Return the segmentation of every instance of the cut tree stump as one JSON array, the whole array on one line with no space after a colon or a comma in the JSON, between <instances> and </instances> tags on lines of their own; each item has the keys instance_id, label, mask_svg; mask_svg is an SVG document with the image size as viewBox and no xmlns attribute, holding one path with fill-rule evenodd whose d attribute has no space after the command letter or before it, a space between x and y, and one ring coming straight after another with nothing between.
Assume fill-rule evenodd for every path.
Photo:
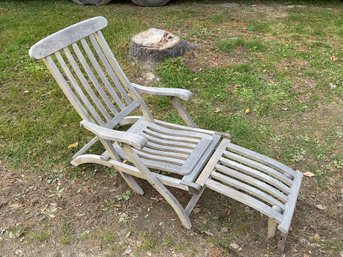
<instances>
[{"instance_id":1,"label":"cut tree stump","mask_svg":"<svg viewBox=\"0 0 343 257\"><path fill-rule=\"evenodd\" d=\"M194 48L191 44L177 36L171 33L161 29L151 28L132 37L130 46L129 51L129 55L132 59L141 61L152 62L158 62L162 60L167 57L175 57L184 55L188 51Z\"/></svg>"}]
</instances>

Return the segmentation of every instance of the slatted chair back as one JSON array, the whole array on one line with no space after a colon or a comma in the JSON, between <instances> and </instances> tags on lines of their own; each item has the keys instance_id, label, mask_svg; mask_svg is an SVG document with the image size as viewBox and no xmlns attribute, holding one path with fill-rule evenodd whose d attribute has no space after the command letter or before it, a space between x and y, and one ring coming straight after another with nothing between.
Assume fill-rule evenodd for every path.
<instances>
[{"instance_id":1,"label":"slatted chair back","mask_svg":"<svg viewBox=\"0 0 343 257\"><path fill-rule=\"evenodd\" d=\"M38 42L30 48L29 55L34 59L42 59L69 100L82 118L108 128L113 128L123 119L133 111L139 107L142 111L144 117L148 120L153 121L152 116L146 105L140 95L133 87L118 63L106 41L101 31L108 23L104 17L95 17L66 28L47 37Z\"/></svg>"}]
</instances>

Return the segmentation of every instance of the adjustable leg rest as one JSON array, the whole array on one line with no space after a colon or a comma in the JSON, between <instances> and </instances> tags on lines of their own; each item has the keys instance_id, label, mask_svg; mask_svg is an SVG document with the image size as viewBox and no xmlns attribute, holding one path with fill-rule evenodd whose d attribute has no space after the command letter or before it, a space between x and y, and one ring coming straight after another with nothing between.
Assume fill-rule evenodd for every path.
<instances>
[{"instance_id":1,"label":"adjustable leg rest","mask_svg":"<svg viewBox=\"0 0 343 257\"><path fill-rule=\"evenodd\" d=\"M268 226L268 239L274 236L277 228L281 233L281 239L277 247L282 251L285 249L285 243L291 222L300 188L303 174L298 171L293 170L283 164L272 159L247 149L243 148L231 143L228 139L223 139L219 146L198 178L195 183L201 186L209 188L249 206L259 211L269 217ZM194 204L190 203L190 209Z\"/></svg>"}]
</instances>

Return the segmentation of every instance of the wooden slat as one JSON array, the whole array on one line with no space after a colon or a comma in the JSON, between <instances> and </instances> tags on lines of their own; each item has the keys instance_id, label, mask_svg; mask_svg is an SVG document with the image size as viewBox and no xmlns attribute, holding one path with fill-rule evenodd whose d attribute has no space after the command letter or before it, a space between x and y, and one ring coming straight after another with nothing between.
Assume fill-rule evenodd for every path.
<instances>
[{"instance_id":1,"label":"wooden slat","mask_svg":"<svg viewBox=\"0 0 343 257\"><path fill-rule=\"evenodd\" d=\"M194 144L185 143L179 142L175 142L161 139L157 138L154 137L147 134L143 131L144 132L139 133L149 140L149 142L150 142L162 145L168 146L172 146L184 148L191 149L193 150L195 146Z\"/></svg>"},{"instance_id":2,"label":"wooden slat","mask_svg":"<svg viewBox=\"0 0 343 257\"><path fill-rule=\"evenodd\" d=\"M147 147L158 150L172 152L184 154L190 154L192 151L192 149L184 148L180 147L168 146L158 144L151 142L150 143L148 139L148 142Z\"/></svg>"},{"instance_id":3,"label":"wooden slat","mask_svg":"<svg viewBox=\"0 0 343 257\"><path fill-rule=\"evenodd\" d=\"M222 153L226 148L228 143L229 145L230 141L231 140L225 139L223 139L207 164L199 176L195 183L200 184L198 185L203 186L213 170L219 159L222 155Z\"/></svg>"},{"instance_id":4,"label":"wooden slat","mask_svg":"<svg viewBox=\"0 0 343 257\"><path fill-rule=\"evenodd\" d=\"M83 38L93 33L102 29L108 25L107 21L104 17L95 17L78 23L68 27L53 34L41 40L31 47L29 53L30 57L36 59L40 59L48 56L64 48L73 43L78 41Z\"/></svg>"},{"instance_id":5,"label":"wooden slat","mask_svg":"<svg viewBox=\"0 0 343 257\"><path fill-rule=\"evenodd\" d=\"M292 180L290 179L282 173L277 170L275 170L265 165L250 159L231 152L225 151L224 150L223 155L227 158L236 161L237 161L252 168L257 169L266 173L270 175L284 183L289 186L293 185L292 184Z\"/></svg>"},{"instance_id":6,"label":"wooden slat","mask_svg":"<svg viewBox=\"0 0 343 257\"><path fill-rule=\"evenodd\" d=\"M225 174L226 175L230 176L245 182L246 183L254 186L257 187L262 190L265 191L284 202L287 202L288 198L287 196L280 191L273 187L263 182L252 177L246 175L242 173L229 168L228 167L217 164L215 167L215 169Z\"/></svg>"},{"instance_id":7,"label":"wooden slat","mask_svg":"<svg viewBox=\"0 0 343 257\"><path fill-rule=\"evenodd\" d=\"M151 154L144 152L140 151L136 151L136 154L140 157L147 160L151 160L153 161L166 163L176 165L182 167L185 161L183 160L167 157L154 155L155 154Z\"/></svg>"},{"instance_id":8,"label":"wooden slat","mask_svg":"<svg viewBox=\"0 0 343 257\"><path fill-rule=\"evenodd\" d=\"M196 165L192 170L192 172L188 175L183 177L182 179L182 183L185 182L194 182L198 177L200 172L202 172L203 168L206 164L213 153L215 151L221 137L217 135L213 135L213 139L212 139L211 143L205 152L202 156L198 161Z\"/></svg>"},{"instance_id":9,"label":"wooden slat","mask_svg":"<svg viewBox=\"0 0 343 257\"><path fill-rule=\"evenodd\" d=\"M83 119L89 120L93 120L92 118L88 112L83 106L72 90L70 88L68 84L52 59L51 56L49 56L43 59L43 60L46 65L53 76L58 83L64 94L65 94L69 101Z\"/></svg>"},{"instance_id":10,"label":"wooden slat","mask_svg":"<svg viewBox=\"0 0 343 257\"><path fill-rule=\"evenodd\" d=\"M129 97L127 92L123 87L115 74L113 70L109 64L103 52L95 38L94 35L90 35L89 37L92 44L98 56L102 62L106 69L106 70L110 76L110 77L114 83L121 94L124 98L126 100L127 104L130 104L132 101L133 100Z\"/></svg>"},{"instance_id":11,"label":"wooden slat","mask_svg":"<svg viewBox=\"0 0 343 257\"><path fill-rule=\"evenodd\" d=\"M248 167L244 165L231 160L229 160L223 157L222 156L219 160L219 161L226 166L244 173L252 177L259 179L272 185L281 191L288 195L290 191L289 187L277 180L265 174L254 169Z\"/></svg>"},{"instance_id":12,"label":"wooden slat","mask_svg":"<svg viewBox=\"0 0 343 257\"><path fill-rule=\"evenodd\" d=\"M161 170L172 173L182 175L186 175L190 173L190 170L188 170L178 165L157 161L145 159L141 159L141 160L148 168L157 170Z\"/></svg>"},{"instance_id":13,"label":"wooden slat","mask_svg":"<svg viewBox=\"0 0 343 257\"><path fill-rule=\"evenodd\" d=\"M186 138L201 139L204 137L206 137L210 138L210 136L206 134L203 134L191 131L184 131L180 128L178 127L172 128L174 129L164 127L160 125L159 125L149 122L148 124L147 122L147 127L151 130L156 132L161 133L168 135L182 137Z\"/></svg>"},{"instance_id":14,"label":"wooden slat","mask_svg":"<svg viewBox=\"0 0 343 257\"><path fill-rule=\"evenodd\" d=\"M104 72L100 66L88 44L86 40L85 39L81 39L81 44L87 55L92 64L101 80L105 87L109 93L113 98L118 106L119 106L121 110L125 108L125 106L124 104L117 94L108 80Z\"/></svg>"},{"instance_id":15,"label":"wooden slat","mask_svg":"<svg viewBox=\"0 0 343 257\"><path fill-rule=\"evenodd\" d=\"M59 63L68 79L69 79L70 83L74 89L77 93L83 103L85 108L89 111L94 120L99 124L104 125L105 123L102 119L89 101L87 97L79 86L77 82L65 62L63 58L59 52L56 52L55 55Z\"/></svg>"},{"instance_id":16,"label":"wooden slat","mask_svg":"<svg viewBox=\"0 0 343 257\"><path fill-rule=\"evenodd\" d=\"M239 181L229 177L215 171L211 174L211 179L214 179L218 180L223 183L227 186L233 187L261 199L261 200L270 204L271 204L270 208L274 205L280 207L283 211L285 208L284 204L262 191Z\"/></svg>"},{"instance_id":17,"label":"wooden slat","mask_svg":"<svg viewBox=\"0 0 343 257\"><path fill-rule=\"evenodd\" d=\"M182 167L189 169L189 170L193 170L193 169L206 151L206 150L209 146L212 140L213 139L204 138L198 143L192 152L189 157L184 164L184 166Z\"/></svg>"},{"instance_id":18,"label":"wooden slat","mask_svg":"<svg viewBox=\"0 0 343 257\"><path fill-rule=\"evenodd\" d=\"M173 141L194 144L194 145L199 143L201 141L198 139L183 137L168 135L158 132L156 132L148 128L144 130L144 134L145 133L156 138L160 138L161 139Z\"/></svg>"},{"instance_id":19,"label":"wooden slat","mask_svg":"<svg viewBox=\"0 0 343 257\"><path fill-rule=\"evenodd\" d=\"M110 65L114 71L122 85L125 87L128 92L130 92L134 100L139 100L140 102L140 109L142 110L144 118L149 121L153 121L154 120L152 115L149 109L146 105L144 101L137 91L134 88L131 84L129 80L126 76L113 54L104 37L101 32L102 31L98 31L98 32L94 34L95 37L100 46L104 53Z\"/></svg>"},{"instance_id":20,"label":"wooden slat","mask_svg":"<svg viewBox=\"0 0 343 257\"><path fill-rule=\"evenodd\" d=\"M285 165L275 160L255 152L250 150L246 149L234 144L230 144L227 148L231 151L247 157L254 160L272 167L283 173L285 173L290 176L293 177L295 176L296 172Z\"/></svg>"},{"instance_id":21,"label":"wooden slat","mask_svg":"<svg viewBox=\"0 0 343 257\"><path fill-rule=\"evenodd\" d=\"M211 179L206 180L206 187L207 187L217 192L227 196L242 203L251 207L257 210L271 218L272 218L279 223L281 223L282 219L282 215L278 212L273 209L269 206L262 202L258 200L239 191L226 186Z\"/></svg>"},{"instance_id":22,"label":"wooden slat","mask_svg":"<svg viewBox=\"0 0 343 257\"><path fill-rule=\"evenodd\" d=\"M186 160L189 156L188 154L184 154L172 152L167 151L163 150L158 150L147 147L145 147L140 151L147 153L159 156L175 158L181 160Z\"/></svg>"},{"instance_id":23,"label":"wooden slat","mask_svg":"<svg viewBox=\"0 0 343 257\"><path fill-rule=\"evenodd\" d=\"M95 94L94 92L89 85L83 74L79 68L76 62L69 49L68 48L64 48L64 52L67 58L79 80L82 84L86 91L102 114L106 119L106 121L108 121L112 118L104 107L101 102Z\"/></svg>"},{"instance_id":24,"label":"wooden slat","mask_svg":"<svg viewBox=\"0 0 343 257\"><path fill-rule=\"evenodd\" d=\"M190 127L188 127L180 125L170 123L159 120L154 120L156 124L166 128L175 129L179 129L179 133L181 131L188 131L200 133L204 134L211 135L215 134L215 131L213 131L201 129Z\"/></svg>"},{"instance_id":25,"label":"wooden slat","mask_svg":"<svg viewBox=\"0 0 343 257\"><path fill-rule=\"evenodd\" d=\"M109 122L106 125L107 128L113 128L118 125L120 121L124 119L124 118L138 107L139 107L141 103L137 100L133 102L125 108L118 114Z\"/></svg>"},{"instance_id":26,"label":"wooden slat","mask_svg":"<svg viewBox=\"0 0 343 257\"><path fill-rule=\"evenodd\" d=\"M108 108L114 115L118 114L118 110L116 108L108 97L104 90L100 84L92 70L87 62L80 49L76 43L75 42L72 46L74 51L78 58L83 68L84 69L95 88L102 98L106 104Z\"/></svg>"}]
</instances>

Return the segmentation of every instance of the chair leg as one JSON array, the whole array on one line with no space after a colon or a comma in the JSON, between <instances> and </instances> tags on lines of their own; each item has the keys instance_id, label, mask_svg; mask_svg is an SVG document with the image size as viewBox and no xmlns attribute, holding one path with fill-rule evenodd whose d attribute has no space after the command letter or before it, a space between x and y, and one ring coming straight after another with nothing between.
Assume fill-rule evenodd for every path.
<instances>
[{"instance_id":1,"label":"chair leg","mask_svg":"<svg viewBox=\"0 0 343 257\"><path fill-rule=\"evenodd\" d=\"M140 195L144 195L144 191L142 189L137 183L135 179L130 175L120 172L119 172L121 176L122 176L125 181L134 192Z\"/></svg>"},{"instance_id":2,"label":"chair leg","mask_svg":"<svg viewBox=\"0 0 343 257\"><path fill-rule=\"evenodd\" d=\"M276 223L273 219L269 218L268 221L268 225L267 240L275 236L276 232L277 225L277 221Z\"/></svg>"},{"instance_id":3,"label":"chair leg","mask_svg":"<svg viewBox=\"0 0 343 257\"><path fill-rule=\"evenodd\" d=\"M139 158L130 146L123 144L123 148L125 152L128 156L130 160L144 175L146 179L161 195L170 205L174 210L178 216L182 224L186 229L190 229L192 225L189 217L186 211L185 210L177 200L165 186L155 177L145 165L141 162Z\"/></svg>"},{"instance_id":4,"label":"chair leg","mask_svg":"<svg viewBox=\"0 0 343 257\"><path fill-rule=\"evenodd\" d=\"M202 195L205 189L205 187L203 187L198 194L194 194L187 205L185 209L186 213L189 215L190 215L193 209L198 201Z\"/></svg>"},{"instance_id":5,"label":"chair leg","mask_svg":"<svg viewBox=\"0 0 343 257\"><path fill-rule=\"evenodd\" d=\"M281 236L278 242L277 247L278 245L278 249L280 252L284 252L286 244L287 237L288 233L281 233Z\"/></svg>"}]
</instances>

